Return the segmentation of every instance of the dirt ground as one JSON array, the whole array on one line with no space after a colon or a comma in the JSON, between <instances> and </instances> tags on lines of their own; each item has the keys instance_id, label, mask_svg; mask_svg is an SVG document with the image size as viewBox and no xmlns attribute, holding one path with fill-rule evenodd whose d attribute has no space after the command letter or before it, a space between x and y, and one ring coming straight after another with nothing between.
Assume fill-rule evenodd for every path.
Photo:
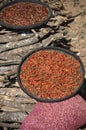
<instances>
[{"instance_id":1,"label":"dirt ground","mask_svg":"<svg viewBox=\"0 0 86 130\"><path fill-rule=\"evenodd\" d=\"M71 46L71 50L75 51L76 53L77 51L77 55L79 55L83 62L85 67L85 71L86 69L86 0L63 0L63 3L65 7L65 9L69 11L69 13L70 11L73 17L74 15L74 21L69 24L69 27L68 34L71 39L71 43L70 41L72 48Z\"/></svg>"}]
</instances>

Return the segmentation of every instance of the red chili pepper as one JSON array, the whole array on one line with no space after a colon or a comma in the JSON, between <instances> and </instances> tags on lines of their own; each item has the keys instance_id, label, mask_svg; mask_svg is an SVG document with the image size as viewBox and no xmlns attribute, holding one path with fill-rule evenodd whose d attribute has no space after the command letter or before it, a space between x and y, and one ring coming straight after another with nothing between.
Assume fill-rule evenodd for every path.
<instances>
[{"instance_id":1,"label":"red chili pepper","mask_svg":"<svg viewBox=\"0 0 86 130\"><path fill-rule=\"evenodd\" d=\"M69 95L78 89L78 88L82 81L82 74L80 70L80 64L78 60L77 60L73 57L68 54L59 51L51 50L40 50L28 58L26 60L21 67L20 78L23 86L27 91L33 95L34 95L40 98L47 99L55 99L62 98Z\"/></svg>"},{"instance_id":2,"label":"red chili pepper","mask_svg":"<svg viewBox=\"0 0 86 130\"><path fill-rule=\"evenodd\" d=\"M0 19L4 21L6 23L19 26L23 26L33 24L38 23L42 21L47 17L48 13L48 8L42 5L34 3L28 2L20 2L16 3L7 7L0 12Z\"/></svg>"}]
</instances>

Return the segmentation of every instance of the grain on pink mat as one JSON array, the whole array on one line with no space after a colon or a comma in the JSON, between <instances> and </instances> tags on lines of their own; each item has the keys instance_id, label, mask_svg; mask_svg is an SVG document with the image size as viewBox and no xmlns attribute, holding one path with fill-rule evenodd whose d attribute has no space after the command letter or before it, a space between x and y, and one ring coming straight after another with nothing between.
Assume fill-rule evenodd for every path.
<instances>
[{"instance_id":1,"label":"grain on pink mat","mask_svg":"<svg viewBox=\"0 0 86 130\"><path fill-rule=\"evenodd\" d=\"M86 102L83 98L78 95L76 95L76 96L64 101L55 103L44 103L38 102L35 106L32 111L24 120L22 124L20 129L23 130L77 130L77 128L78 128L86 123Z\"/></svg>"}]
</instances>

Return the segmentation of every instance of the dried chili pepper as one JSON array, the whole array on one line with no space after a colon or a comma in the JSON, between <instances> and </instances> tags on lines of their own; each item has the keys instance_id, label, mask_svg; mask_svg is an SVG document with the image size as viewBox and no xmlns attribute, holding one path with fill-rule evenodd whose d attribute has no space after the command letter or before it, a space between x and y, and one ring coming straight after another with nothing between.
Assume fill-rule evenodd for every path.
<instances>
[{"instance_id":1,"label":"dried chili pepper","mask_svg":"<svg viewBox=\"0 0 86 130\"><path fill-rule=\"evenodd\" d=\"M60 51L52 50L41 50L34 53L29 57L25 60L26 61L22 64L20 74L20 79L23 86L27 91L33 95L39 97L37 98L50 99L54 99L63 98L70 95L77 90L79 86L82 82L82 71L80 71L81 69L80 62L72 56L66 53Z\"/></svg>"},{"instance_id":2,"label":"dried chili pepper","mask_svg":"<svg viewBox=\"0 0 86 130\"><path fill-rule=\"evenodd\" d=\"M19 2L17 3L16 3L5 8L6 9L1 10L0 14L0 18L3 22L4 20L4 23L15 25L20 26L24 26L38 23L46 19L46 18L48 14L48 8L42 5L34 3L28 2Z\"/></svg>"}]
</instances>

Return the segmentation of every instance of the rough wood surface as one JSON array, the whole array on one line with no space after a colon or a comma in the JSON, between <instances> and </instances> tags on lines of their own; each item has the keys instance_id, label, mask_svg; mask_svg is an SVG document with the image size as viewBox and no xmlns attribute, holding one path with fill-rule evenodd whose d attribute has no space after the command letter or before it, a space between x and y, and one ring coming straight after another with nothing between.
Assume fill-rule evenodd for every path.
<instances>
[{"instance_id":1,"label":"rough wood surface","mask_svg":"<svg viewBox=\"0 0 86 130\"><path fill-rule=\"evenodd\" d=\"M21 123L26 115L31 111L34 106L36 102L36 101L25 94L20 88L16 78L17 74L17 71L19 64L23 57L25 55L31 51L37 48L49 46L58 46L63 47L68 49L71 47L70 40L71 39L69 35L68 36L69 23L73 21L75 17L72 16L70 11L68 11L64 10L64 4L59 0L59 2L58 2L54 0L40 0L50 5L51 9L52 7L53 14L52 18L48 21L47 25L44 26L40 28L33 30L35 29L24 31L12 31L1 26L0 27L0 127L3 127L4 130L8 130L8 128L15 130L18 130ZM0 2L0 6L2 6L4 2L9 1L11 0L4 0L2 3L2 0Z\"/></svg>"}]
</instances>

